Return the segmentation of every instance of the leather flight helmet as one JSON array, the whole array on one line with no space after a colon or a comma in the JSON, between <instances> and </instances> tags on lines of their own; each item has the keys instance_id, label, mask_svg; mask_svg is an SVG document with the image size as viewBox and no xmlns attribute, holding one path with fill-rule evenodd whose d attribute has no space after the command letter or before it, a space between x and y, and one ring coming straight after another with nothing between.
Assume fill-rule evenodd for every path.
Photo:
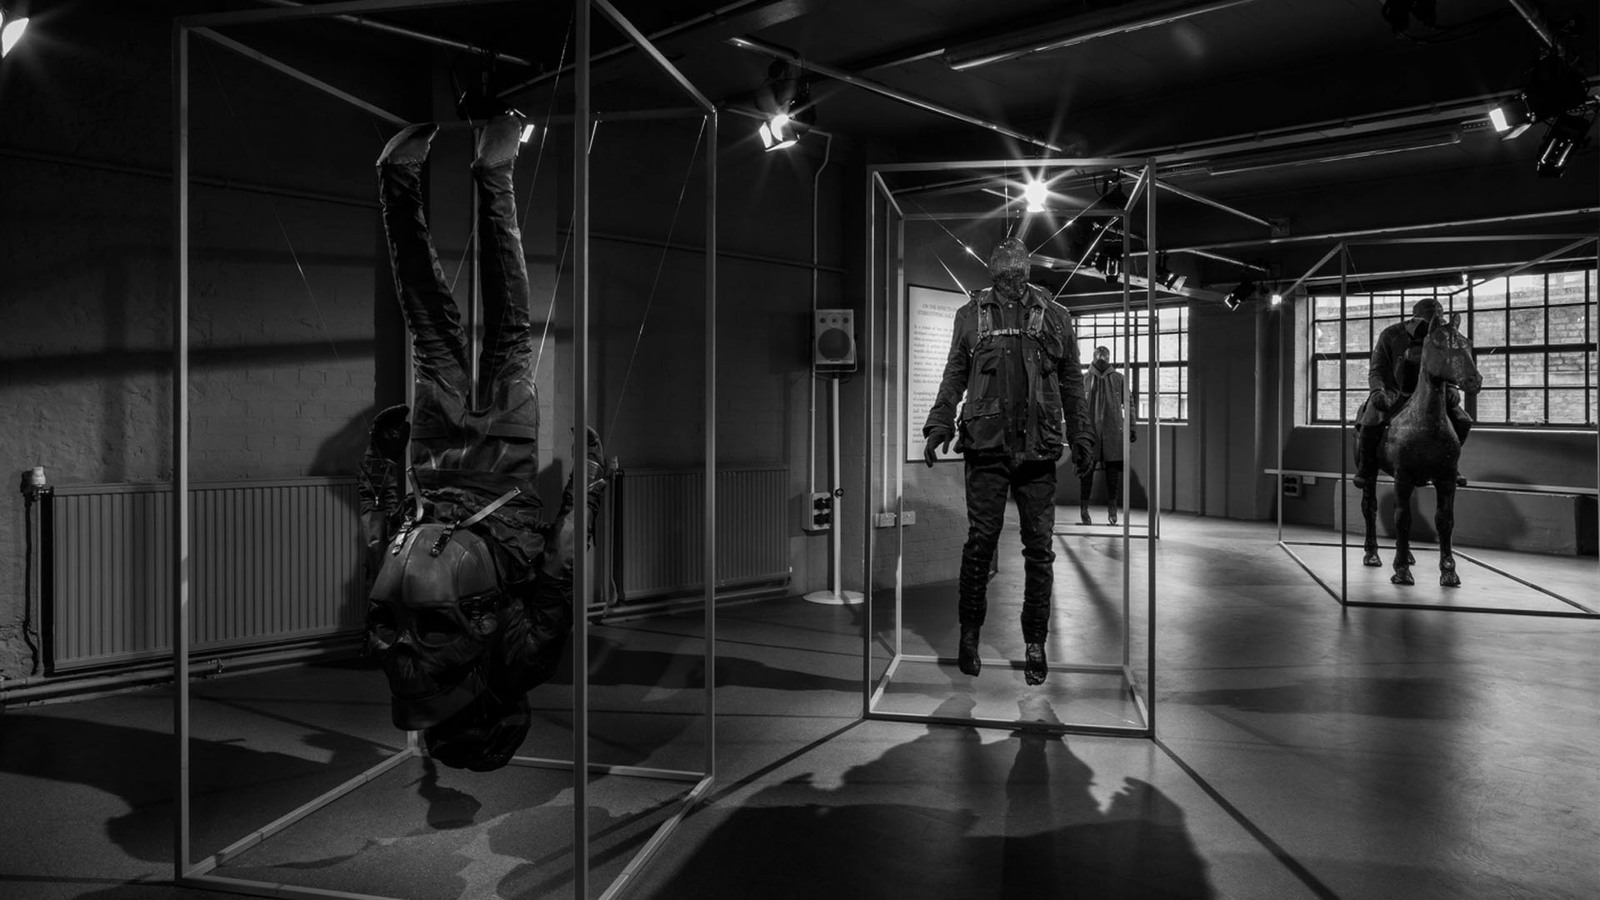
<instances>
[{"instance_id":1,"label":"leather flight helmet","mask_svg":"<svg viewBox=\"0 0 1600 900\"><path fill-rule=\"evenodd\" d=\"M489 652L502 627L498 613L501 589L494 555L483 538L469 530L432 522L410 528L391 543L369 595L368 632L370 644L380 659L391 687L394 726L412 731L436 725L467 706L488 688L484 672Z\"/></svg>"}]
</instances>

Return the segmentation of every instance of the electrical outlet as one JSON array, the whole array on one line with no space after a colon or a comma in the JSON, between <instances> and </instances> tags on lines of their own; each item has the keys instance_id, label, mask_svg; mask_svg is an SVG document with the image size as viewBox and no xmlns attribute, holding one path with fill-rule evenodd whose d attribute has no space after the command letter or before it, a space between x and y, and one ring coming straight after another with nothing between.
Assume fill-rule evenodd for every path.
<instances>
[{"instance_id":1,"label":"electrical outlet","mask_svg":"<svg viewBox=\"0 0 1600 900\"><path fill-rule=\"evenodd\" d=\"M1317 477L1312 475L1302 476L1302 484L1307 485L1313 485L1317 483Z\"/></svg>"},{"instance_id":2,"label":"electrical outlet","mask_svg":"<svg viewBox=\"0 0 1600 900\"><path fill-rule=\"evenodd\" d=\"M913 510L904 510L902 516L903 524L907 526L914 525L916 524L916 512Z\"/></svg>"},{"instance_id":3,"label":"electrical outlet","mask_svg":"<svg viewBox=\"0 0 1600 900\"><path fill-rule=\"evenodd\" d=\"M875 526L879 528L886 528L895 526L895 513L891 512L880 513L875 514L874 521Z\"/></svg>"}]
</instances>

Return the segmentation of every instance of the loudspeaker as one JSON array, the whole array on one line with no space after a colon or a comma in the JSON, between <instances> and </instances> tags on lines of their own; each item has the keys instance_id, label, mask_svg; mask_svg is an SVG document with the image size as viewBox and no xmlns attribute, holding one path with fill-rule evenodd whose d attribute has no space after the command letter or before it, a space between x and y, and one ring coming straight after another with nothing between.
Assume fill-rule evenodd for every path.
<instances>
[{"instance_id":1,"label":"loudspeaker","mask_svg":"<svg viewBox=\"0 0 1600 900\"><path fill-rule=\"evenodd\" d=\"M815 313L813 337L813 367L817 372L826 373L854 372L857 366L857 353L854 332L853 309L817 309Z\"/></svg>"}]
</instances>

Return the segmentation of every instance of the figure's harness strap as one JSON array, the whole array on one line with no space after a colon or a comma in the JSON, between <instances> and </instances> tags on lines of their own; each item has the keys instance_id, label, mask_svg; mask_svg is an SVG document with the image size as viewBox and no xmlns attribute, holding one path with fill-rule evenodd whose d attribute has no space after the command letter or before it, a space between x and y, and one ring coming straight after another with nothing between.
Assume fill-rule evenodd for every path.
<instances>
[{"instance_id":1,"label":"figure's harness strap","mask_svg":"<svg viewBox=\"0 0 1600 900\"><path fill-rule=\"evenodd\" d=\"M521 487L514 487L464 520L447 524L430 551L430 556L438 556L458 528L469 527L476 524L522 493ZM390 555L398 555L410 531L420 524L425 515L421 491L413 468L407 467L407 479L415 501L414 511L402 522L392 543Z\"/></svg>"},{"instance_id":2,"label":"figure's harness strap","mask_svg":"<svg viewBox=\"0 0 1600 900\"><path fill-rule=\"evenodd\" d=\"M978 338L973 347L973 354L989 337L1010 336L1026 336L1042 343L1045 308L1042 304L1030 308L1027 325L1023 329L1013 328L994 329L992 323L989 304L979 302L977 310L977 334Z\"/></svg>"}]
</instances>

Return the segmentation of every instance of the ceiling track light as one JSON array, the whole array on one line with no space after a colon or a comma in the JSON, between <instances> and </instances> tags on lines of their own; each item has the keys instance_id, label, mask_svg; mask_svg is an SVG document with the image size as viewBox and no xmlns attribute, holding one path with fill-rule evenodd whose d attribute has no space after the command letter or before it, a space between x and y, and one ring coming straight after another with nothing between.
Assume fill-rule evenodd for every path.
<instances>
[{"instance_id":1,"label":"ceiling track light","mask_svg":"<svg viewBox=\"0 0 1600 900\"><path fill-rule=\"evenodd\" d=\"M815 123L815 112L811 100L810 87L801 77L800 68L781 59L775 59L769 68L767 78L758 90L759 104L769 115L758 128L758 133L767 152L788 148L799 142Z\"/></svg>"},{"instance_id":2,"label":"ceiling track light","mask_svg":"<svg viewBox=\"0 0 1600 900\"><path fill-rule=\"evenodd\" d=\"M1257 287L1253 280L1246 274L1240 281L1223 299L1224 306L1230 311L1236 311L1245 301L1250 299L1255 295Z\"/></svg>"},{"instance_id":3,"label":"ceiling track light","mask_svg":"<svg viewBox=\"0 0 1600 900\"><path fill-rule=\"evenodd\" d=\"M1586 104L1576 111L1560 113L1550 124L1540 149L1536 162L1536 173L1538 177L1551 178L1561 177L1573 152L1588 145L1590 141L1589 133L1600 110L1600 100Z\"/></svg>"},{"instance_id":4,"label":"ceiling track light","mask_svg":"<svg viewBox=\"0 0 1600 900\"><path fill-rule=\"evenodd\" d=\"M0 7L0 58L7 56L21 39L27 27L29 20L27 16L14 18Z\"/></svg>"}]
</instances>

